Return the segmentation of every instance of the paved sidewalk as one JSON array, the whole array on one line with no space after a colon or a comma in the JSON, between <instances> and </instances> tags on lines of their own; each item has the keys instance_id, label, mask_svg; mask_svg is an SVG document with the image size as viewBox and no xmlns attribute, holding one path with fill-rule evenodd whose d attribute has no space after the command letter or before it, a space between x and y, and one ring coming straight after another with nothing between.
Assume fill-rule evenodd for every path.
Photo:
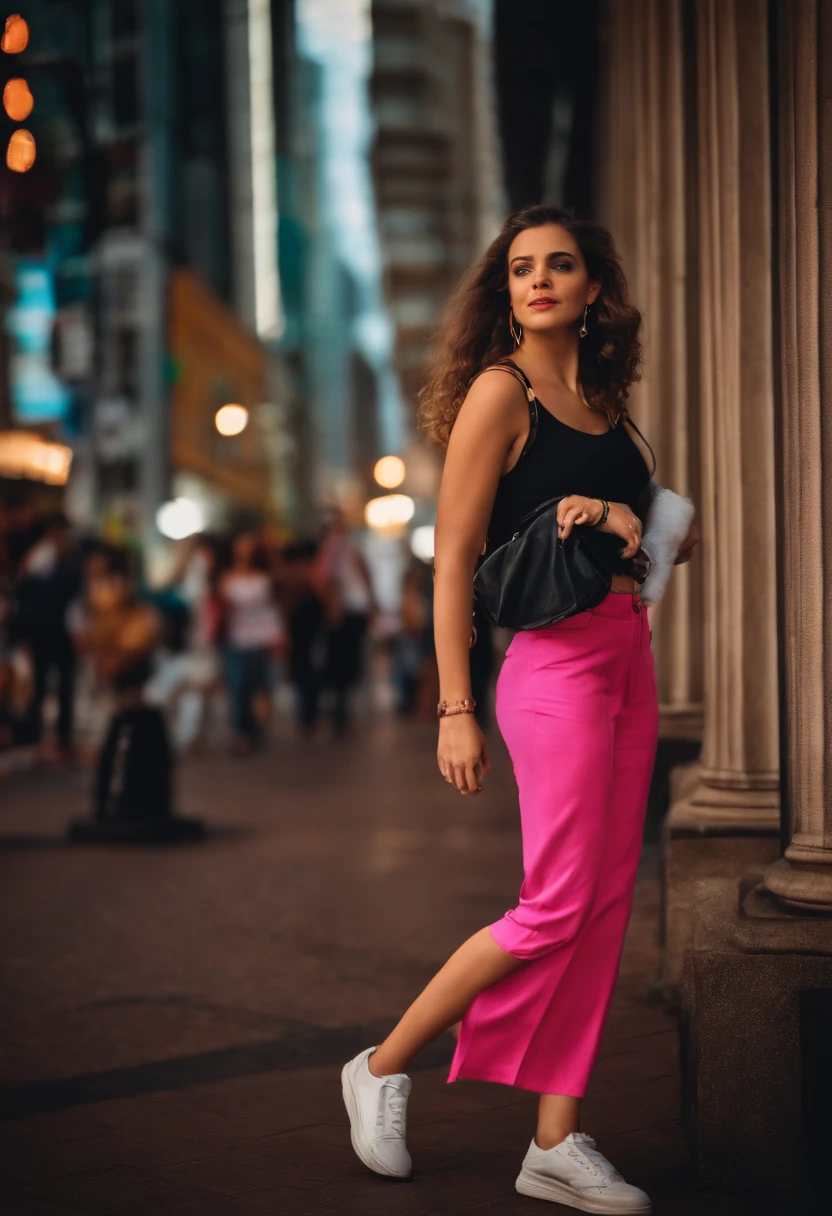
<instances>
[{"instance_id":1,"label":"paved sidewalk","mask_svg":"<svg viewBox=\"0 0 832 1216\"><path fill-rule=\"evenodd\" d=\"M366 1172L350 1149L338 1078L341 1062L378 1038L461 939L514 904L521 870L511 768L498 735L492 735L495 768L485 795L463 800L435 772L435 727L382 721L335 745L278 739L269 754L241 763L216 754L187 763L179 780L181 811L205 815L213 835L202 845L165 849L68 847L61 836L67 820L85 806L89 775L14 777L0 789L0 849L3 957L0 1213L4 1216L112 1216L131 1212L170 1216L373 1216L455 1216L462 1213L531 1214L543 1205L515 1194L513 1180L533 1129L534 1095L480 1082L445 1083L452 1043L444 1040L416 1063L408 1136L417 1171L410 1183L387 1182ZM652 846L645 854L617 996L599 1064L586 1102L584 1124L627 1178L653 1193L656 1214L783 1212L780 1203L693 1194L680 1124L676 1024L650 994L658 959L657 857Z\"/></svg>"}]
</instances>

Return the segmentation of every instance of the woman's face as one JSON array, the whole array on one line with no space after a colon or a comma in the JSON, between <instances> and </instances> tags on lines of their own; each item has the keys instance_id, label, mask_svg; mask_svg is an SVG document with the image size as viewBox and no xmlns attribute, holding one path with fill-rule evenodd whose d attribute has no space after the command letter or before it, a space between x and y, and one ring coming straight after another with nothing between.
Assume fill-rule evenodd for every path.
<instances>
[{"instance_id":1,"label":"woman's face","mask_svg":"<svg viewBox=\"0 0 832 1216\"><path fill-rule=\"evenodd\" d=\"M525 230L513 239L508 252L508 282L511 304L516 319L525 331L545 333L577 325L582 320L585 305L594 303L601 285L591 281L579 245L565 228L555 223Z\"/></svg>"}]
</instances>

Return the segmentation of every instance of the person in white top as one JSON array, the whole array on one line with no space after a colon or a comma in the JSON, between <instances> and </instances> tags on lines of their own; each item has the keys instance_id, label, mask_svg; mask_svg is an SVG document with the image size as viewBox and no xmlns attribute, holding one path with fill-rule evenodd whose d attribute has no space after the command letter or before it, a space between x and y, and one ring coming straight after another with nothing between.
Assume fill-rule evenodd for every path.
<instances>
[{"instance_id":1,"label":"person in white top","mask_svg":"<svg viewBox=\"0 0 832 1216\"><path fill-rule=\"evenodd\" d=\"M234 737L233 750L238 754L246 754L254 750L261 738L270 709L271 658L282 646L285 636L282 619L274 597L271 577L265 566L265 559L254 533L242 532L232 542L232 564L220 580L219 591L223 606L223 656Z\"/></svg>"}]
</instances>

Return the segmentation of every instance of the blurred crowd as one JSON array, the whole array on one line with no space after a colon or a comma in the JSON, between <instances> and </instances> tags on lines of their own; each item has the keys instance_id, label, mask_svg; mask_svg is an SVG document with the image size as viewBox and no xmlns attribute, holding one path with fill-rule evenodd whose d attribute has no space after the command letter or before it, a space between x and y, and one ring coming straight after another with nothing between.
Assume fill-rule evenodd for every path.
<instances>
[{"instance_id":1,"label":"blurred crowd","mask_svg":"<svg viewBox=\"0 0 832 1216\"><path fill-rule=\"evenodd\" d=\"M48 762L72 762L100 745L113 714L143 703L162 708L173 750L180 753L221 737L236 755L247 755L266 745L277 699L299 735L342 735L352 730L357 689L368 681L368 667L382 671L392 709L402 716L432 717L438 693L432 622L432 578L430 566L412 557L404 567L398 613L380 613L368 560L342 513L331 511L314 536L282 542L268 526L252 525L227 535L205 533L179 543L164 585L149 584L141 551L77 533L62 514L39 516L24 502L0 502L0 759L14 749L27 749ZM484 680L490 675L490 645L477 645Z\"/></svg>"}]
</instances>

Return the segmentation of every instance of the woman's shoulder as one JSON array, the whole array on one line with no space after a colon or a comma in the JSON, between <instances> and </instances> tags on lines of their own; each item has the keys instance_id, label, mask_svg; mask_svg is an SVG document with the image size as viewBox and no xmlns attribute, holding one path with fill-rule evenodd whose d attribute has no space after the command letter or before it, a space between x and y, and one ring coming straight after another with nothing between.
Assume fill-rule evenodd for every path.
<instances>
[{"instance_id":1,"label":"woman's shoulder","mask_svg":"<svg viewBox=\"0 0 832 1216\"><path fill-rule=\"evenodd\" d=\"M495 425L505 425L512 429L527 424L530 405L530 400L520 377L505 373L509 370L502 364L494 363L479 371L471 382L459 413L458 420L464 417L467 423L474 417L480 427L489 428Z\"/></svg>"},{"instance_id":2,"label":"woman's shoulder","mask_svg":"<svg viewBox=\"0 0 832 1216\"><path fill-rule=\"evenodd\" d=\"M534 399L534 393L531 385L525 373L511 360L498 360L482 368L473 378L469 387L469 392L478 382L487 382L490 392L497 392L505 396L517 397L518 387L529 402Z\"/></svg>"}]
</instances>

